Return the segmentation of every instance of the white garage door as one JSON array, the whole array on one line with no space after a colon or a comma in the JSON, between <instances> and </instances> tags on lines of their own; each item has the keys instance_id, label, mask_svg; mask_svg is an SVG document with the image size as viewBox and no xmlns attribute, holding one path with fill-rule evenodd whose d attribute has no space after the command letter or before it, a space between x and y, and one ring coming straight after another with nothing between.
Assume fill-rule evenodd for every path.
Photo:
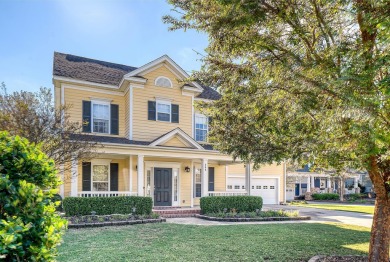
<instances>
[{"instance_id":1,"label":"white garage door","mask_svg":"<svg viewBox=\"0 0 390 262\"><path fill-rule=\"evenodd\" d=\"M278 186L276 178L252 178L251 187L251 195L257 196L261 196L263 199L263 204L278 204ZM245 177L228 177L227 184L227 190L232 192L237 191L241 191L241 192L245 190Z\"/></svg>"},{"instance_id":2,"label":"white garage door","mask_svg":"<svg viewBox=\"0 0 390 262\"><path fill-rule=\"evenodd\" d=\"M252 178L251 191L251 195L257 196L261 196L263 199L263 203L266 204L277 204L278 192L278 190L277 179L271 178L265 179L267 178Z\"/></svg>"}]
</instances>

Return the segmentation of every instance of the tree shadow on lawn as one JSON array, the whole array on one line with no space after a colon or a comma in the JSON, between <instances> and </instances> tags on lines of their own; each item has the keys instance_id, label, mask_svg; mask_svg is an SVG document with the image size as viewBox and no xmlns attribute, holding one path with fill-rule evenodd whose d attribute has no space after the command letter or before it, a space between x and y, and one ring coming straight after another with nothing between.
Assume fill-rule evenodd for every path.
<instances>
[{"instance_id":1,"label":"tree shadow on lawn","mask_svg":"<svg viewBox=\"0 0 390 262\"><path fill-rule=\"evenodd\" d=\"M278 261L306 261L316 255L366 255L368 251L369 228L338 224L304 223L294 224L269 224L214 226L200 226L169 224L154 224L75 230L69 230L64 237L64 243L60 248L59 261L132 261L136 260L189 261L231 261L235 260Z\"/></svg>"}]
</instances>

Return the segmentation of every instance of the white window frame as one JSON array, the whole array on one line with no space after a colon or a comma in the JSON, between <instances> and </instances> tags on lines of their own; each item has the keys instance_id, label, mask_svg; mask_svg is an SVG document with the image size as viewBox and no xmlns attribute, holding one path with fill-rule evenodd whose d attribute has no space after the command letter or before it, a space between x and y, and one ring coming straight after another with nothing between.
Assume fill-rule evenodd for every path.
<instances>
[{"instance_id":1,"label":"white window frame","mask_svg":"<svg viewBox=\"0 0 390 262\"><path fill-rule=\"evenodd\" d=\"M194 189L193 194L193 198L198 198L202 197L202 181L201 166L197 165L194 165L193 168L193 176L194 186L193 184ZM200 197L196 196L196 186L199 185L200 185ZM196 180L196 174L197 170L199 170L200 180L198 183Z\"/></svg>"},{"instance_id":2,"label":"white window frame","mask_svg":"<svg viewBox=\"0 0 390 262\"><path fill-rule=\"evenodd\" d=\"M194 137L197 142L207 142L208 140L209 125L208 124L208 117L202 114L195 114L194 125ZM197 140L196 133L197 128L196 127L197 122L196 121L197 117L204 118L206 119L206 129L198 129L201 130L206 130L206 133L205 140Z\"/></svg>"},{"instance_id":3,"label":"white window frame","mask_svg":"<svg viewBox=\"0 0 390 262\"><path fill-rule=\"evenodd\" d=\"M94 181L94 174L93 172L94 168L92 167L97 166L108 166L108 186L107 191L98 191L101 192L106 192L110 191L110 179L111 181L110 174L110 163L104 162L100 162L100 161L98 162L92 162L91 165L91 191L94 191L93 183L96 182L101 182L103 183L105 181Z\"/></svg>"},{"instance_id":4,"label":"white window frame","mask_svg":"<svg viewBox=\"0 0 390 262\"><path fill-rule=\"evenodd\" d=\"M155 81L155 86L166 88L172 88L173 86L171 81L168 77L162 76L160 76L156 78ZM157 81L160 79L165 79L169 81L170 85L169 87L167 86L165 86L157 85Z\"/></svg>"},{"instance_id":5,"label":"white window frame","mask_svg":"<svg viewBox=\"0 0 390 262\"><path fill-rule=\"evenodd\" d=\"M111 134L111 103L106 101L91 100L91 129L92 133L103 134ZM106 133L100 132L96 132L94 129L94 121L93 114L94 116L93 110L93 106L96 105L107 105L108 107L108 132Z\"/></svg>"},{"instance_id":6,"label":"white window frame","mask_svg":"<svg viewBox=\"0 0 390 262\"><path fill-rule=\"evenodd\" d=\"M160 100L156 100L156 121L169 123L171 122L172 114L172 105L170 101ZM158 110L158 106L159 104L168 105L169 105L169 121L160 120L158 119L158 115L159 111ZM167 113L163 112L161 112L165 114Z\"/></svg>"}]
</instances>

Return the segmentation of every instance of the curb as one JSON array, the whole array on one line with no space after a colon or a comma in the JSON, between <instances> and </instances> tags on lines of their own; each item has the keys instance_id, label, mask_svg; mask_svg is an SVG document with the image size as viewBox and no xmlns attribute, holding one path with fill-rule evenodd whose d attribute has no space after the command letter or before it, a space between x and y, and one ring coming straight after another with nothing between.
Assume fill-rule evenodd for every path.
<instances>
[{"instance_id":1,"label":"curb","mask_svg":"<svg viewBox=\"0 0 390 262\"><path fill-rule=\"evenodd\" d=\"M229 218L211 217L203 215L195 215L195 217L202 219L213 221L226 222L258 222L277 221L294 221L309 220L312 218L308 216L294 217L275 217L255 218Z\"/></svg>"}]
</instances>

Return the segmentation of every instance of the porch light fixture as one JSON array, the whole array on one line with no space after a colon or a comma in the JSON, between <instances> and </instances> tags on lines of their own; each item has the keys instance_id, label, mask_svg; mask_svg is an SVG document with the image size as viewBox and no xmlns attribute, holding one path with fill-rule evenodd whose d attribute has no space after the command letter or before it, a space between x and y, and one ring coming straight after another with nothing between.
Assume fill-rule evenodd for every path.
<instances>
[{"instance_id":1,"label":"porch light fixture","mask_svg":"<svg viewBox=\"0 0 390 262\"><path fill-rule=\"evenodd\" d=\"M185 168L185 172L189 173L190 171L190 167L186 166Z\"/></svg>"}]
</instances>

